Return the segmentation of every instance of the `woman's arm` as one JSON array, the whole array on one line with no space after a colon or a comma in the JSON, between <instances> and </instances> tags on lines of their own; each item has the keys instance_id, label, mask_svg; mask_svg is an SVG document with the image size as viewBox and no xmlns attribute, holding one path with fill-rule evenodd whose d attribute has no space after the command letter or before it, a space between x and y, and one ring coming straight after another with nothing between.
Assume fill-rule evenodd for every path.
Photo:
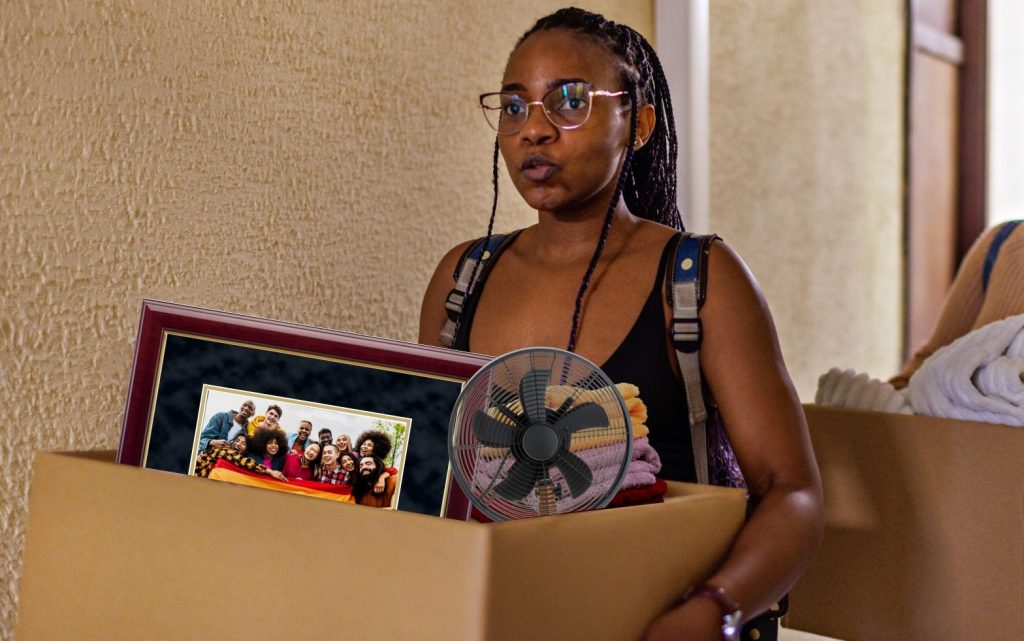
<instances>
[{"instance_id":1,"label":"woman's arm","mask_svg":"<svg viewBox=\"0 0 1024 641\"><path fill-rule=\"evenodd\" d=\"M374 486L373 491L374 494L382 494L386 488L386 483L388 479L397 474L397 469L392 467L386 467L382 472Z\"/></svg>"},{"instance_id":2,"label":"woman's arm","mask_svg":"<svg viewBox=\"0 0 1024 641\"><path fill-rule=\"evenodd\" d=\"M229 448L217 448L203 453L197 460L195 471L195 476L208 477L213 468L218 460L223 459L241 468L258 473L268 475L278 480L288 482L282 472L265 467L260 463Z\"/></svg>"},{"instance_id":3,"label":"woman's arm","mask_svg":"<svg viewBox=\"0 0 1024 641\"><path fill-rule=\"evenodd\" d=\"M920 346L902 368L890 381L897 389L906 387L910 377L920 366L925 359L932 355L935 351L971 331L981 309L984 298L982 287L982 273L986 255L998 228L993 227L979 237L966 254L945 297L939 317L928 340Z\"/></svg>"},{"instance_id":4,"label":"woman's arm","mask_svg":"<svg viewBox=\"0 0 1024 641\"><path fill-rule=\"evenodd\" d=\"M700 313L705 334L700 352L703 373L715 398L753 501L756 507L740 533L726 561L706 582L722 588L740 606L746 619L758 615L782 597L803 572L819 542L823 528L821 484L801 406L785 367L771 315L754 279L738 256L723 244L715 242L710 251L707 299ZM721 639L721 610L715 601L706 597L695 597L658 619L649 630L648 640Z\"/></svg>"}]
</instances>

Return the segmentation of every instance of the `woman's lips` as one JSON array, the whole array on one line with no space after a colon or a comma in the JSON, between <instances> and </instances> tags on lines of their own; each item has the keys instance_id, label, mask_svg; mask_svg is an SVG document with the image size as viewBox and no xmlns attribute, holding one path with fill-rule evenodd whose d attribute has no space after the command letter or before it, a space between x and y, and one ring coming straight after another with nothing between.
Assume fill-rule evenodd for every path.
<instances>
[{"instance_id":1,"label":"woman's lips","mask_svg":"<svg viewBox=\"0 0 1024 641\"><path fill-rule=\"evenodd\" d=\"M521 173L529 180L535 182L541 182L545 181L557 170L557 166L542 156L536 155L526 156L520 166Z\"/></svg>"}]
</instances>

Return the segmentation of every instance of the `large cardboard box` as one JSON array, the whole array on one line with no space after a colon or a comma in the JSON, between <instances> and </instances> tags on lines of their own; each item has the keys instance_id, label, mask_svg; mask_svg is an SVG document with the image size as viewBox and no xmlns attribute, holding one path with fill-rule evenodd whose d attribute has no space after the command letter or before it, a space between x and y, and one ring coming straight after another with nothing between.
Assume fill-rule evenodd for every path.
<instances>
[{"instance_id":1,"label":"large cardboard box","mask_svg":"<svg viewBox=\"0 0 1024 641\"><path fill-rule=\"evenodd\" d=\"M52 454L38 454L33 473L17 635L19 641L142 639L149 641L190 639L241 640L302 636L336 638L360 637L449 641L573 639L636 641L652 618L669 607L689 585L706 577L726 554L744 519L745 494L738 490L680 484L666 503L486 525L348 505L113 464L113 453Z\"/></svg>"},{"instance_id":2,"label":"large cardboard box","mask_svg":"<svg viewBox=\"0 0 1024 641\"><path fill-rule=\"evenodd\" d=\"M907 639L1013 641L1024 640L1024 430L999 425L808 406L804 407L823 480L826 509L826 534L811 566L792 592L787 625L852 641L882 641Z\"/></svg>"}]
</instances>

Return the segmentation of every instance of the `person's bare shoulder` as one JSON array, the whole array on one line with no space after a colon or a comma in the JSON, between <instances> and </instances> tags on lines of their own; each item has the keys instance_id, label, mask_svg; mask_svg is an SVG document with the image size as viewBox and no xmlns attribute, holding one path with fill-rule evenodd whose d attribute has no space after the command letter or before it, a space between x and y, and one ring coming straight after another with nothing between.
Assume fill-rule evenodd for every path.
<instances>
[{"instance_id":1,"label":"person's bare shoulder","mask_svg":"<svg viewBox=\"0 0 1024 641\"><path fill-rule=\"evenodd\" d=\"M660 255L669 239L678 232L677 230L653 221L635 217L629 224L623 237L625 241L619 249L624 253L633 257L641 256Z\"/></svg>"},{"instance_id":2,"label":"person's bare shoulder","mask_svg":"<svg viewBox=\"0 0 1024 641\"><path fill-rule=\"evenodd\" d=\"M714 242L709 255L707 297L701 312L704 330L704 342L701 348L701 364L718 405L730 439L753 496L762 496L776 482L789 482L799 485L809 483L815 476L805 422L796 393L785 366L773 319L756 279L736 252L722 242Z\"/></svg>"},{"instance_id":3,"label":"person's bare shoulder","mask_svg":"<svg viewBox=\"0 0 1024 641\"><path fill-rule=\"evenodd\" d=\"M422 344L440 346L440 334L447 318L445 303L448 294L455 286L454 272L460 259L466 252L475 240L467 240L457 245L448 251L437 265L424 295L421 307L418 342Z\"/></svg>"}]
</instances>

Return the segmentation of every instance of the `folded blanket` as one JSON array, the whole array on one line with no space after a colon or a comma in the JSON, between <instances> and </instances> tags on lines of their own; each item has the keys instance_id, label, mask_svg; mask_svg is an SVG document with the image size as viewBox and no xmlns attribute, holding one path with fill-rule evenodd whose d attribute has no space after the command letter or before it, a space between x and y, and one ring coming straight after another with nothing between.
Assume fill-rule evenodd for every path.
<instances>
[{"instance_id":1,"label":"folded blanket","mask_svg":"<svg viewBox=\"0 0 1024 641\"><path fill-rule=\"evenodd\" d=\"M605 508L613 508L664 502L664 497L667 492L667 482L658 478L653 485L636 488L619 490ZM488 523L492 520L473 506L470 517L477 522Z\"/></svg>"},{"instance_id":2,"label":"folded blanket","mask_svg":"<svg viewBox=\"0 0 1024 641\"><path fill-rule=\"evenodd\" d=\"M833 368L819 378L815 402L820 405L894 413L913 414L913 410L904 392L896 389L889 383L870 378L864 373L857 373L851 369L842 370Z\"/></svg>"},{"instance_id":3,"label":"folded blanket","mask_svg":"<svg viewBox=\"0 0 1024 641\"><path fill-rule=\"evenodd\" d=\"M1019 426L1024 426L1024 314L988 324L965 335L931 355L911 377L908 384L909 398L916 413L932 416Z\"/></svg>"}]
</instances>

